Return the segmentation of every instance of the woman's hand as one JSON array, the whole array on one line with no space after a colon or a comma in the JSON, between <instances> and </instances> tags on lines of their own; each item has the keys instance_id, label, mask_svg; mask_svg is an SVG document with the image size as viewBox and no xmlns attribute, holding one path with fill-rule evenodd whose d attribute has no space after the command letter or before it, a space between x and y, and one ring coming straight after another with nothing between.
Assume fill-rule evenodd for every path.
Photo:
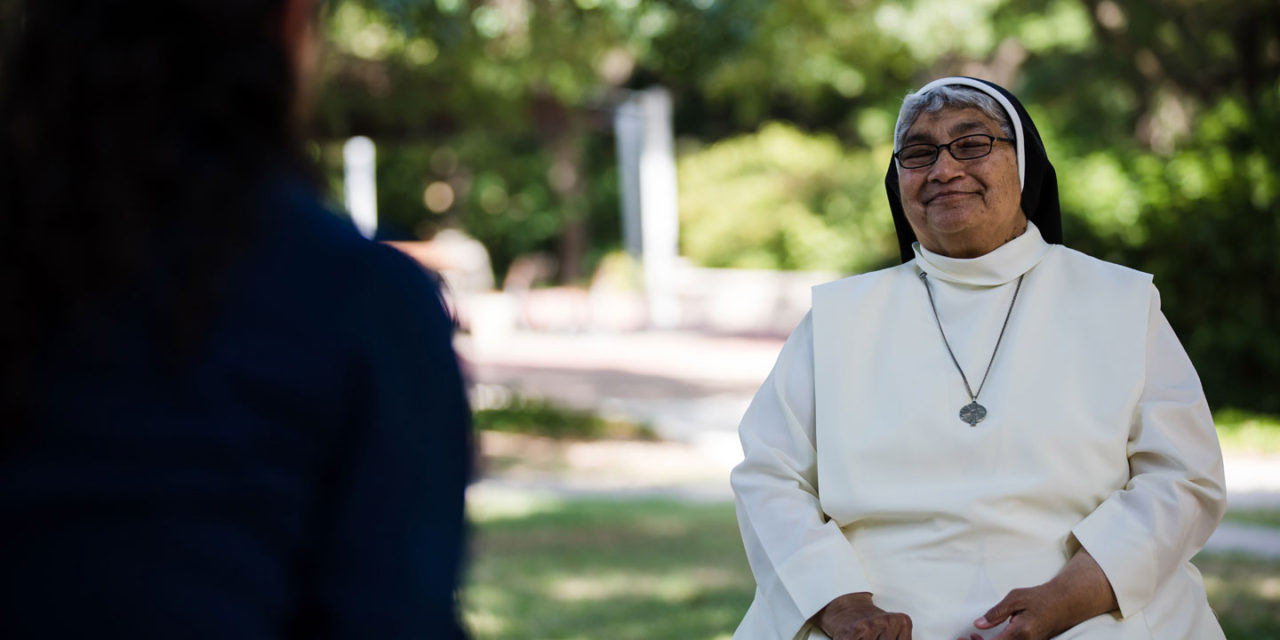
<instances>
[{"instance_id":1,"label":"woman's hand","mask_svg":"<svg viewBox=\"0 0 1280 640\"><path fill-rule=\"evenodd\" d=\"M991 640L1044 640L1059 634L1088 619L1116 609L1118 605L1110 584L1101 568L1088 552L1081 548L1052 580L1035 587L1014 589L973 624L978 629L991 629L1008 619L1009 625ZM976 632L966 640L983 640Z\"/></svg>"},{"instance_id":2,"label":"woman's hand","mask_svg":"<svg viewBox=\"0 0 1280 640\"><path fill-rule=\"evenodd\" d=\"M873 604L871 593L844 594L835 599L814 616L814 622L833 640L911 640L912 621L906 614L886 612Z\"/></svg>"},{"instance_id":3,"label":"woman's hand","mask_svg":"<svg viewBox=\"0 0 1280 640\"><path fill-rule=\"evenodd\" d=\"M1009 619L1009 626L992 640L1045 640L1073 626L1068 620L1062 595L1055 593L1049 582L1035 587L1015 589L973 624L979 629L991 629ZM965 640L982 640L981 636L975 633Z\"/></svg>"}]
</instances>

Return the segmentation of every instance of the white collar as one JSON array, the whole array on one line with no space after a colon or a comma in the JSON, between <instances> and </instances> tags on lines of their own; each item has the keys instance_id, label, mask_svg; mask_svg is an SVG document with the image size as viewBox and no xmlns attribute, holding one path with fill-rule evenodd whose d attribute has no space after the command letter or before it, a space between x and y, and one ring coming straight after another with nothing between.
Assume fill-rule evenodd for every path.
<instances>
[{"instance_id":1,"label":"white collar","mask_svg":"<svg viewBox=\"0 0 1280 640\"><path fill-rule=\"evenodd\" d=\"M1028 220L1026 232L984 255L969 259L952 258L930 251L917 242L912 244L917 268L940 280L962 284L981 286L996 286L1012 281L1036 266L1050 250L1050 246L1043 238L1035 224Z\"/></svg>"}]
</instances>

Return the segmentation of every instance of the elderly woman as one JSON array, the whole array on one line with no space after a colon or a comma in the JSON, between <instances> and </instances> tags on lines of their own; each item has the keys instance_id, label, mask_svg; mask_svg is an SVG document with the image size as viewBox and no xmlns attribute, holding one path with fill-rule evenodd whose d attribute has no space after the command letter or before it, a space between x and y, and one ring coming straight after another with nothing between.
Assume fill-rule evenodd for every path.
<instances>
[{"instance_id":1,"label":"elderly woman","mask_svg":"<svg viewBox=\"0 0 1280 640\"><path fill-rule=\"evenodd\" d=\"M903 265L815 287L812 310L793 333L740 425L745 460L732 473L742 535L759 588L734 638L937 639L1072 638L1094 640L1223 638L1198 573L1189 561L1218 524L1225 506L1222 460L1212 420L1194 368L1162 313L1152 276L1097 260L1062 246L1055 174L1033 123L1015 97L994 84L970 78L944 78L908 96L901 108L886 186L902 249Z\"/></svg>"}]
</instances>

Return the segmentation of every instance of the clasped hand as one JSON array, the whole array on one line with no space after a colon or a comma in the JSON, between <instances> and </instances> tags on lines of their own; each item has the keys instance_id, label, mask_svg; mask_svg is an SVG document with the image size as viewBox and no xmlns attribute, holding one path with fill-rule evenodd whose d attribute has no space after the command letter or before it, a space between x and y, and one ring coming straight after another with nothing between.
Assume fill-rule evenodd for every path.
<instances>
[{"instance_id":1,"label":"clasped hand","mask_svg":"<svg viewBox=\"0 0 1280 640\"><path fill-rule=\"evenodd\" d=\"M1117 598L1104 572L1089 552L1081 547L1070 559L1060 572L1049 581L1033 587L1014 589L973 624L977 630L990 630L1008 620L1008 626L991 640L1045 640L1063 632L1092 617L1116 610L1118 606ZM912 624L907 614L886 612L873 604L871 593L845 594L832 601L815 616L815 623L834 640L910 640ZM958 640L983 640L978 633Z\"/></svg>"},{"instance_id":2,"label":"clasped hand","mask_svg":"<svg viewBox=\"0 0 1280 640\"><path fill-rule=\"evenodd\" d=\"M1010 624L991 640L1045 640L1072 627L1072 618L1067 602L1055 583L1051 582L1034 587L1014 589L973 624L977 629L986 630L994 628L1007 620ZM875 605L869 592L843 595L833 601L816 616L815 622L833 640L911 640L912 623L908 614L887 612ZM957 640L983 640L981 635L975 633Z\"/></svg>"},{"instance_id":3,"label":"clasped hand","mask_svg":"<svg viewBox=\"0 0 1280 640\"><path fill-rule=\"evenodd\" d=\"M907 614L887 612L874 605L870 593L854 593L838 597L821 610L814 621L833 640L911 640L912 623Z\"/></svg>"},{"instance_id":4,"label":"clasped hand","mask_svg":"<svg viewBox=\"0 0 1280 640\"><path fill-rule=\"evenodd\" d=\"M1058 604L1062 601L1051 593L1052 587L1047 585L1013 590L1001 601L975 622L977 629L991 629L1008 620L1010 625L992 640L1044 640L1070 626L1063 626ZM870 593L858 593L841 596L825 607L816 618L817 625L833 640L911 640L912 624L908 615L901 613L887 612L873 604ZM976 633L958 640L982 640L981 636Z\"/></svg>"},{"instance_id":5,"label":"clasped hand","mask_svg":"<svg viewBox=\"0 0 1280 640\"><path fill-rule=\"evenodd\" d=\"M992 629L1008 620L1009 625L991 640L1045 640L1070 628L1072 624L1062 593L1055 593L1054 583L1047 583L1035 587L1014 589L1002 600L975 621L974 626L983 630ZM976 632L958 640L984 640Z\"/></svg>"},{"instance_id":6,"label":"clasped hand","mask_svg":"<svg viewBox=\"0 0 1280 640\"><path fill-rule=\"evenodd\" d=\"M1117 598L1103 570L1088 551L1081 548L1071 558L1059 573L1050 581L1034 587L1014 589L976 621L974 626L979 629L991 629L1007 620L1010 624L991 640L1040 640L1053 637L1094 616L1118 609ZM958 640L981 640L981 636L975 633Z\"/></svg>"}]
</instances>

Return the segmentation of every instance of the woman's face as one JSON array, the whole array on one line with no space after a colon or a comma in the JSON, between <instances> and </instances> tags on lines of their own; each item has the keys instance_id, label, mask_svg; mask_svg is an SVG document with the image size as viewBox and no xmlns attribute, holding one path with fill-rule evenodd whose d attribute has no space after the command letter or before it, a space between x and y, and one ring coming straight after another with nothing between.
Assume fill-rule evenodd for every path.
<instances>
[{"instance_id":1,"label":"woman's face","mask_svg":"<svg viewBox=\"0 0 1280 640\"><path fill-rule=\"evenodd\" d=\"M1021 234L1026 229L1026 218L1020 207L1021 196L1015 149L1012 144L997 141L988 156L969 160L957 160L945 150L941 151L936 162L930 166L914 169L898 168L900 194L905 215L921 245L933 252L956 258L972 258L986 254ZM997 137L1004 136L997 122L977 108L944 108L938 111L922 113L907 131L902 144L944 144L964 135L982 133Z\"/></svg>"}]
</instances>

